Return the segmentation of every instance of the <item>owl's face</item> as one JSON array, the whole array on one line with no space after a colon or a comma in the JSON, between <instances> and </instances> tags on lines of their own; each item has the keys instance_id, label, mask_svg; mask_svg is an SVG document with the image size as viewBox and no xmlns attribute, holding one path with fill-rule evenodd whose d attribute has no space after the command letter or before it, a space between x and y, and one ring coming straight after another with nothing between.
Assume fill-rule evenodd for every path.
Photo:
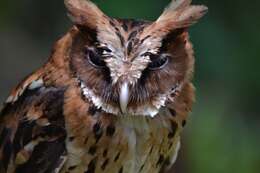
<instances>
[{"instance_id":1,"label":"owl's face","mask_svg":"<svg viewBox=\"0 0 260 173\"><path fill-rule=\"evenodd\" d=\"M184 83L190 80L193 68L193 55L192 47L188 38L187 28L205 13L206 8L201 6L197 8L190 10L191 6L184 0L179 0L183 2L183 8L178 8L171 5L156 22L149 22L143 21L114 19L106 16L90 1L76 0L67 0L66 4L73 21L79 30L80 34L78 38L74 42L71 52L71 67L79 83L83 96L93 103L97 107L109 113L120 115L140 115L153 117L159 112L160 108L166 105L168 101L173 101L181 90Z\"/></svg>"}]
</instances>

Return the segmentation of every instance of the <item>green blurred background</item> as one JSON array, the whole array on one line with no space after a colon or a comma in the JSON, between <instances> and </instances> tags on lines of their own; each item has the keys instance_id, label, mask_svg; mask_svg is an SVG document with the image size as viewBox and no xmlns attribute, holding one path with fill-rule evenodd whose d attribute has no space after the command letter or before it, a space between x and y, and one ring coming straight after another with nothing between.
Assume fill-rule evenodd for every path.
<instances>
[{"instance_id":1,"label":"green blurred background","mask_svg":"<svg viewBox=\"0 0 260 173\"><path fill-rule=\"evenodd\" d=\"M259 103L260 91L260 14L259 9L260 1L228 0L217 1L213 0L194 0L194 4L206 4L209 8L209 13L198 24L191 28L191 38L194 44L196 55L196 69L195 82L197 90L197 101L192 115L189 121L184 135L181 153L177 163L170 172L185 173L260 173L260 107ZM53 43L69 29L71 24L66 15L66 11L62 0L0 0L0 101L4 101L12 87L26 75L44 63L49 55ZM139 18L151 20L156 19L170 0L96 0L95 2L109 15L122 18Z\"/></svg>"}]
</instances>

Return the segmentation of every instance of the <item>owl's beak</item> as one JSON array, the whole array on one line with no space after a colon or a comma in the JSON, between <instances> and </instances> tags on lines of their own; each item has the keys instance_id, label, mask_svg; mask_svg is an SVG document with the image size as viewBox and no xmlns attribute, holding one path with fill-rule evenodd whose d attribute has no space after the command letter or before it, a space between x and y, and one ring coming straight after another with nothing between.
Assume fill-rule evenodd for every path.
<instances>
[{"instance_id":1,"label":"owl's beak","mask_svg":"<svg viewBox=\"0 0 260 173\"><path fill-rule=\"evenodd\" d=\"M120 93L120 105L122 113L126 113L128 104L129 102L129 88L128 83L124 83L121 88Z\"/></svg>"}]
</instances>

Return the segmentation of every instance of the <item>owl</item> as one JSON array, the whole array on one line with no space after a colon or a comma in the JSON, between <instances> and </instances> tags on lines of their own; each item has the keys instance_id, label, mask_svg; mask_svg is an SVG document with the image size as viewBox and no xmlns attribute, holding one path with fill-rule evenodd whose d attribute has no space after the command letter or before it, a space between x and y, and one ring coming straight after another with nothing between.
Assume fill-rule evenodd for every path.
<instances>
[{"instance_id":1,"label":"owl","mask_svg":"<svg viewBox=\"0 0 260 173\"><path fill-rule=\"evenodd\" d=\"M180 145L180 133L185 125L194 100L194 88L191 82L193 74L194 59L192 45L189 39L188 28L199 20L207 11L207 7L200 5L191 5L191 0L173 0L158 19L152 22L148 21L112 18L107 16L92 2L88 0L64 0L70 18L74 25L55 45L49 59L43 66L23 80L11 93L6 101L0 114L0 173L158 173L164 171L175 162Z\"/></svg>"}]
</instances>

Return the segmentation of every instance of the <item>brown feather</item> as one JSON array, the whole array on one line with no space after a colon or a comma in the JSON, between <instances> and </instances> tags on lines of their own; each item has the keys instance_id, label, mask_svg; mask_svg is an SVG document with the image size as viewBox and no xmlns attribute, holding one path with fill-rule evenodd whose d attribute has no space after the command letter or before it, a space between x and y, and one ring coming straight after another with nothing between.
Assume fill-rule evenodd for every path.
<instances>
[{"instance_id":1,"label":"brown feather","mask_svg":"<svg viewBox=\"0 0 260 173\"><path fill-rule=\"evenodd\" d=\"M157 50L160 46L161 48L161 43L162 39L170 33L177 29L190 27L191 25L195 23L202 17L206 14L208 9L206 6L200 5L190 5L191 1L192 0L172 0L172 1L168 8L166 8L162 15L153 23L148 27L146 27L143 33L143 34L139 37L144 38L148 35L153 36L146 42L152 42L154 46L150 49L154 49Z\"/></svg>"},{"instance_id":2,"label":"brown feather","mask_svg":"<svg viewBox=\"0 0 260 173\"><path fill-rule=\"evenodd\" d=\"M100 26L98 25L103 25L102 22L104 21L106 22L108 18L96 5L89 0L65 0L65 4L68 10L71 20L77 25L85 26L90 28L91 29L95 30Z\"/></svg>"},{"instance_id":3,"label":"brown feather","mask_svg":"<svg viewBox=\"0 0 260 173\"><path fill-rule=\"evenodd\" d=\"M0 114L0 173L26 172L43 173L66 173L70 172L101 173L105 172L110 173L120 172L129 173L147 173L151 172L158 173L163 167L174 164L180 145L180 134L186 123L194 101L194 88L191 82L194 68L194 55L187 28L197 21L207 11L205 6L192 6L190 0L181 0L173 1L156 22L133 20L119 20L108 17L89 0L64 0L74 25L55 45L47 63L20 83L11 93ZM121 111L119 102L121 88L124 82L129 83L129 101L126 114ZM159 64L159 68L150 68L155 61L155 66ZM167 60L161 65L161 60L167 56ZM93 51L91 60L89 50ZM99 67L93 63L102 64Z\"/></svg>"}]
</instances>

